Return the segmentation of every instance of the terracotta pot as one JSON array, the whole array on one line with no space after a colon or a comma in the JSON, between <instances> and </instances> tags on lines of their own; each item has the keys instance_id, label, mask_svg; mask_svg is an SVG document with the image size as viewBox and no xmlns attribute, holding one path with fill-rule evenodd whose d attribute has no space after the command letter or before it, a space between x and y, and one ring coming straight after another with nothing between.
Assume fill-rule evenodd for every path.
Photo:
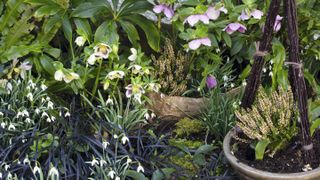
<instances>
[{"instance_id":1,"label":"terracotta pot","mask_svg":"<svg viewBox=\"0 0 320 180\"><path fill-rule=\"evenodd\" d=\"M232 153L231 155L230 146L230 142L232 137L235 133L235 129L231 129L224 139L223 146L223 150L226 157L229 162L233 168L240 177L241 179L254 180L320 180L320 168L317 168L311 171L298 173L273 173L260 170L258 170L245 164L240 162Z\"/></svg>"}]
</instances>

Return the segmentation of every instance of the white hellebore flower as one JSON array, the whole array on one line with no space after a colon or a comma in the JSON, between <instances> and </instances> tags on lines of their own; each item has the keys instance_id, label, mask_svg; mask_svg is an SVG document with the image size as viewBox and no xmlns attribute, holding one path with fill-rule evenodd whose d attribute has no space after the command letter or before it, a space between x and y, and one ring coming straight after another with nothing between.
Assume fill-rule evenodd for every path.
<instances>
[{"instance_id":1,"label":"white hellebore flower","mask_svg":"<svg viewBox=\"0 0 320 180\"><path fill-rule=\"evenodd\" d=\"M62 70L57 70L54 75L55 80L58 81L62 81L65 77L65 75Z\"/></svg>"},{"instance_id":2,"label":"white hellebore flower","mask_svg":"<svg viewBox=\"0 0 320 180\"><path fill-rule=\"evenodd\" d=\"M82 46L85 44L86 40L83 36L79 36L75 39L75 43L79 46L81 47Z\"/></svg>"},{"instance_id":3,"label":"white hellebore flower","mask_svg":"<svg viewBox=\"0 0 320 180\"><path fill-rule=\"evenodd\" d=\"M107 176L111 178L112 179L113 179L115 175L115 171L111 170L111 172L110 170Z\"/></svg>"},{"instance_id":4,"label":"white hellebore flower","mask_svg":"<svg viewBox=\"0 0 320 180\"><path fill-rule=\"evenodd\" d=\"M130 50L132 54L127 58L131 61L135 61L137 58L137 50L135 48L131 48Z\"/></svg>"},{"instance_id":5,"label":"white hellebore flower","mask_svg":"<svg viewBox=\"0 0 320 180\"><path fill-rule=\"evenodd\" d=\"M131 69L132 69L132 73L135 74L142 74L145 72L141 69L143 68L139 65L133 65L128 68Z\"/></svg>"},{"instance_id":6,"label":"white hellebore flower","mask_svg":"<svg viewBox=\"0 0 320 180\"><path fill-rule=\"evenodd\" d=\"M79 75L77 73L71 72L72 73L65 75L67 76L63 76L65 77L63 78L66 83L69 83L74 80L79 79Z\"/></svg>"},{"instance_id":7,"label":"white hellebore flower","mask_svg":"<svg viewBox=\"0 0 320 180\"><path fill-rule=\"evenodd\" d=\"M137 172L140 173L138 172L143 172L144 174L144 169L141 165L140 162L137 168Z\"/></svg>"},{"instance_id":8,"label":"white hellebore flower","mask_svg":"<svg viewBox=\"0 0 320 180\"><path fill-rule=\"evenodd\" d=\"M125 143L130 141L129 140L127 136L124 136L121 138L122 144L127 144Z\"/></svg>"},{"instance_id":9,"label":"white hellebore flower","mask_svg":"<svg viewBox=\"0 0 320 180\"><path fill-rule=\"evenodd\" d=\"M111 80L118 78L122 79L125 75L126 74L122 71L117 70L113 71L112 71L108 73L107 78Z\"/></svg>"},{"instance_id":10,"label":"white hellebore flower","mask_svg":"<svg viewBox=\"0 0 320 180\"><path fill-rule=\"evenodd\" d=\"M97 59L107 59L109 55L109 54L112 50L110 46L106 44L102 43L98 44L98 45L94 47L94 53L90 55L88 59L87 60L88 64L93 65L94 65Z\"/></svg>"}]
</instances>

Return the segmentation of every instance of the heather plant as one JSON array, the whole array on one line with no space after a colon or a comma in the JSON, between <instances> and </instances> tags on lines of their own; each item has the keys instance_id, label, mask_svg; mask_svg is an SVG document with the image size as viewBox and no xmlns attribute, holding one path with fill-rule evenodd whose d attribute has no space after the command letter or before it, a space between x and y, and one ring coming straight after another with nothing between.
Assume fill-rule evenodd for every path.
<instances>
[{"instance_id":1,"label":"heather plant","mask_svg":"<svg viewBox=\"0 0 320 180\"><path fill-rule=\"evenodd\" d=\"M257 98L254 104L251 109L244 109L242 108L234 112L238 120L236 124L250 140L254 143L256 159L258 160L262 160L265 152L271 157L278 151L286 147L290 141L297 133L296 121L297 115L295 112L295 107L293 99L293 94L290 88L286 90L280 88L278 92L274 91L269 96L261 87L258 92Z\"/></svg>"}]
</instances>

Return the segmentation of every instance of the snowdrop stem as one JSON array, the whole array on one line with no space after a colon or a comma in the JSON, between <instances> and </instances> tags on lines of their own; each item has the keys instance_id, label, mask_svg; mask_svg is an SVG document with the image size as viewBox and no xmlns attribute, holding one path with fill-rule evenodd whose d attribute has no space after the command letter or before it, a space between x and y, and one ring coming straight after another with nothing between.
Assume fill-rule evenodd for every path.
<instances>
[{"instance_id":1,"label":"snowdrop stem","mask_svg":"<svg viewBox=\"0 0 320 180\"><path fill-rule=\"evenodd\" d=\"M161 15L159 13L158 18L158 23L157 21L158 30L162 29L161 28Z\"/></svg>"},{"instance_id":2,"label":"snowdrop stem","mask_svg":"<svg viewBox=\"0 0 320 180\"><path fill-rule=\"evenodd\" d=\"M193 51L192 55L190 59L190 65L191 67L195 58L196 52L197 51ZM192 69L190 67L189 69L189 73L191 73Z\"/></svg>"},{"instance_id":3,"label":"snowdrop stem","mask_svg":"<svg viewBox=\"0 0 320 180\"><path fill-rule=\"evenodd\" d=\"M72 58L72 66L73 64L74 62L75 64L75 55L73 47L73 46L72 42L73 44L72 40L70 43L70 47Z\"/></svg>"},{"instance_id":4,"label":"snowdrop stem","mask_svg":"<svg viewBox=\"0 0 320 180\"><path fill-rule=\"evenodd\" d=\"M101 74L102 62L104 60L100 59L98 60L99 64L97 75L96 77L94 86L92 90L92 97L91 99L92 101L95 96L99 82L100 74Z\"/></svg>"}]
</instances>

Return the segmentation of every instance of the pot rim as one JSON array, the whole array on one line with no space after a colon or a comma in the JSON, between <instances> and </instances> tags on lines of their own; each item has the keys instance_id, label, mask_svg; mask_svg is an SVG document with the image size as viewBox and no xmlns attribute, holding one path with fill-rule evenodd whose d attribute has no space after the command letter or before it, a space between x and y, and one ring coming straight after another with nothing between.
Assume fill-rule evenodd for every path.
<instances>
[{"instance_id":1,"label":"pot rim","mask_svg":"<svg viewBox=\"0 0 320 180\"><path fill-rule=\"evenodd\" d=\"M256 169L245 164L239 161L235 156L231 154L230 148L230 144L231 138L235 133L235 129L233 127L228 133L225 137L223 143L223 150L226 157L230 164L243 174L247 174L251 176L252 177L260 178L281 179L290 179L305 178L310 179L308 178L313 178L320 177L320 167L317 168L307 172L289 173L274 173Z\"/></svg>"}]
</instances>

